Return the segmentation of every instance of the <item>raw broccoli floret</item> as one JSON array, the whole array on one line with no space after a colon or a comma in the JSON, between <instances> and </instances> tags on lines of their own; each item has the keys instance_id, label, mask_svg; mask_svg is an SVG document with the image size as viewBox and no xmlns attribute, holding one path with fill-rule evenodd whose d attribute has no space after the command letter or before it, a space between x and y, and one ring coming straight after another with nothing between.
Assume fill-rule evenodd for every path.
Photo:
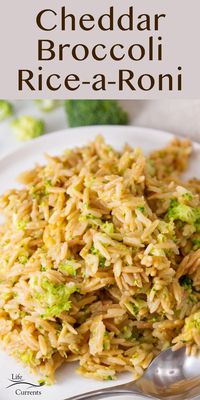
<instances>
[{"instance_id":1,"label":"raw broccoli floret","mask_svg":"<svg viewBox=\"0 0 200 400\"><path fill-rule=\"evenodd\" d=\"M35 118L31 116L21 116L13 121L12 123L12 127L18 139L24 141L38 137L44 134L45 129L45 125L43 121Z\"/></svg>"},{"instance_id":2,"label":"raw broccoli floret","mask_svg":"<svg viewBox=\"0 0 200 400\"><path fill-rule=\"evenodd\" d=\"M170 204L170 208L168 210L167 214L169 218L170 219L175 220L179 220L183 222L185 222L192 225L198 223L199 218L200 214L200 209L198 208L194 208L185 204L178 202L178 200L172 200Z\"/></svg>"},{"instance_id":3,"label":"raw broccoli floret","mask_svg":"<svg viewBox=\"0 0 200 400\"><path fill-rule=\"evenodd\" d=\"M60 104L60 101L56 100L48 99L36 99L38 100L34 100L36 104L37 104L39 109L45 112L50 112L57 108Z\"/></svg>"},{"instance_id":4,"label":"raw broccoli floret","mask_svg":"<svg viewBox=\"0 0 200 400\"><path fill-rule=\"evenodd\" d=\"M7 118L12 115L13 111L13 108L11 103L5 100L0 100L0 121L2 121L6 119Z\"/></svg>"},{"instance_id":5,"label":"raw broccoli floret","mask_svg":"<svg viewBox=\"0 0 200 400\"><path fill-rule=\"evenodd\" d=\"M95 125L104 125L108 124L115 125L124 125L128 123L128 115L120 106L117 101L113 100L65 100L65 107L68 119L69 126L74 127L78 126Z\"/></svg>"}]
</instances>

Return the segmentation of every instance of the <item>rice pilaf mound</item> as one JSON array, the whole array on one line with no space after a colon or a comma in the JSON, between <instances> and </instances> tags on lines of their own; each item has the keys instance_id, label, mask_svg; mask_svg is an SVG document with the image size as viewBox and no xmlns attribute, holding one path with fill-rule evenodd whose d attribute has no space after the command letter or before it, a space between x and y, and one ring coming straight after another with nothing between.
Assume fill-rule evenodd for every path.
<instances>
[{"instance_id":1,"label":"rice pilaf mound","mask_svg":"<svg viewBox=\"0 0 200 400\"><path fill-rule=\"evenodd\" d=\"M0 228L1 265L0 270L0 343L7 351L50 383L54 382L54 371L64 362L79 361L79 372L87 377L106 380L115 379L117 372L130 371L135 379L141 376L144 370L158 353L172 345L174 349L185 345L188 353L196 354L200 346L200 181L194 180L182 183L179 176L187 167L192 148L189 141L175 139L165 148L145 157L139 148L133 149L127 144L120 153L105 143L102 137L97 137L95 141L84 147L65 151L61 156L47 156L47 164L21 174L20 178L23 188L9 190L1 197L0 206L5 222Z\"/></svg>"}]
</instances>

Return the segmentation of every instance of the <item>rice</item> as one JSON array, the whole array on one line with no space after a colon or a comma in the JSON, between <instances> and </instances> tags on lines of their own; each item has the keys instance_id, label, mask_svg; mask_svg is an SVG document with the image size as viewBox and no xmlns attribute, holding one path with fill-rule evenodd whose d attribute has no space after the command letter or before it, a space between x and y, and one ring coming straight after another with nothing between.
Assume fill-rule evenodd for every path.
<instances>
[{"instance_id":1,"label":"rice","mask_svg":"<svg viewBox=\"0 0 200 400\"><path fill-rule=\"evenodd\" d=\"M175 349L186 346L188 354L196 354L200 347L200 182L194 179L188 182L181 182L180 175L187 167L192 148L190 141L174 139L168 146L145 157L140 150L126 145L120 153L105 143L102 137L97 137L95 141L82 148L76 148L55 157L47 156L47 164L43 166L37 165L33 170L22 173L19 179L23 186L21 190L11 189L0 198L0 210L4 217L4 223L0 227L1 266L0 271L0 342L3 348L49 383L53 383L55 371L62 363L79 361L79 373L87 377L106 380L115 379L119 372L130 371L134 379L140 377L151 361L159 352L171 346Z\"/></svg>"}]
</instances>

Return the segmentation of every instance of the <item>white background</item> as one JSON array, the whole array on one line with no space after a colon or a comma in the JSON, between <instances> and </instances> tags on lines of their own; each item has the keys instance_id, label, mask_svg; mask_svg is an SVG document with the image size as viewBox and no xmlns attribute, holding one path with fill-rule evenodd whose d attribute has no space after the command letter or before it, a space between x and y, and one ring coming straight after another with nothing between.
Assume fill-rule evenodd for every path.
<instances>
[{"instance_id":1,"label":"white background","mask_svg":"<svg viewBox=\"0 0 200 400\"><path fill-rule=\"evenodd\" d=\"M7 0L1 1L0 24L0 37L3 38L0 42L1 65L0 82L1 94L2 98L31 99L44 97L59 98L119 98L124 99L199 98L200 86L199 72L200 68L199 38L200 34L200 26L199 22L200 8L199 0L186 1L180 0L173 1L165 0L125 0L121 1L103 0L96 2L92 0L83 1L79 0L64 1L60 0L23 0L17 1ZM59 61L58 52L58 44L69 44L73 46L82 42L90 48L101 42L106 46L108 56L102 61L96 61L91 56L82 61L76 61L72 55L71 48L66 51L63 61ZM66 6L66 14L71 13L75 15L77 20L86 13L92 14L96 22L94 29L90 31L83 31L77 22L75 31L71 30L69 22L65 31L61 31L60 22L62 5ZM126 56L120 61L113 61L109 54L110 47L120 42L126 48L134 44L140 44L145 45L146 52L144 58L139 61L132 61L125 50ZM87 81L94 82L93 76L97 74L105 74L106 82L115 80L116 84L106 85L106 90L94 91L91 85L81 84L78 90L72 91L65 88L64 81L66 76L73 73L80 77L80 82ZM48 61L38 61L38 40L52 40L55 44L56 58ZM154 31L154 23L151 24L150 30L137 31L138 16L145 13L149 15L153 23L155 14L166 14L166 18L160 20L159 31ZM58 15L53 17L52 13L48 13L45 18L46 23L51 28L52 22L58 25L54 31L43 32L36 24L36 17L40 11L49 8L54 10ZM134 6L134 18L133 29L124 31L118 28L117 21L119 16L127 13L129 6ZM98 28L97 20L103 15L108 13L110 6L114 6L114 30L103 31ZM18 70L32 70L34 75L31 82L35 88L31 91L28 85L23 85L23 91L18 90ZM133 71L134 77L131 82L136 90L131 90L127 84L123 85L123 90L119 90L119 70L128 70ZM138 85L138 78L144 74L151 74L155 79L155 86L150 90L141 90ZM168 80L164 80L163 90L159 90L159 75L171 74L173 78L173 90L169 90ZM154 53L153 61L149 60L149 51L146 42L151 35L155 38ZM157 61L157 45L159 36L162 36L163 50L163 56L162 61ZM182 66L183 80L183 91L178 91L177 84L178 66ZM62 79L54 77L52 84L57 86L58 90L53 91L47 87L46 80L52 74L58 74ZM38 75L41 71L43 80L42 91L38 88ZM145 88L150 88L148 77ZM42 71L37 69L42 66Z\"/></svg>"}]
</instances>

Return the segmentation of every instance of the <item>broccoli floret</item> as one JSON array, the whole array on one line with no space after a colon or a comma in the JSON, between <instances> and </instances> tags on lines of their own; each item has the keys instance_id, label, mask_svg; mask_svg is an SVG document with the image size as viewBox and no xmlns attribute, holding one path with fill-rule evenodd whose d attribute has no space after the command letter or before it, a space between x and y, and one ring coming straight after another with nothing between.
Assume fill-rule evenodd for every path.
<instances>
[{"instance_id":1,"label":"broccoli floret","mask_svg":"<svg viewBox=\"0 0 200 400\"><path fill-rule=\"evenodd\" d=\"M31 116L21 116L13 121L12 123L12 127L18 139L23 141L35 138L40 136L44 134L45 129L45 125L43 121L35 118Z\"/></svg>"},{"instance_id":2,"label":"broccoli floret","mask_svg":"<svg viewBox=\"0 0 200 400\"><path fill-rule=\"evenodd\" d=\"M57 108L60 104L60 101L56 100L48 99L36 99L38 100L34 100L37 105L39 109L45 112L50 112Z\"/></svg>"},{"instance_id":3,"label":"broccoli floret","mask_svg":"<svg viewBox=\"0 0 200 400\"><path fill-rule=\"evenodd\" d=\"M170 208L168 210L167 214L169 219L175 220L179 220L183 222L185 222L192 225L198 223L198 221L200 214L200 209L198 208L196 209L187 205L181 203L176 200L172 200L170 204Z\"/></svg>"},{"instance_id":4,"label":"broccoli floret","mask_svg":"<svg viewBox=\"0 0 200 400\"><path fill-rule=\"evenodd\" d=\"M65 107L68 119L69 126L74 127L78 126L95 125L104 125L108 124L115 125L124 125L128 123L128 115L120 106L117 101L113 100L65 100Z\"/></svg>"},{"instance_id":5,"label":"broccoli floret","mask_svg":"<svg viewBox=\"0 0 200 400\"><path fill-rule=\"evenodd\" d=\"M45 304L45 313L43 316L44 318L53 317L59 316L60 313L64 311L69 311L71 307L71 301L69 301L70 296L75 292L78 290L76 285L72 284L73 285L67 284L69 285L59 284L54 284L48 280L44 280L41 286L42 290L43 288L43 293L35 292L35 297L42 305Z\"/></svg>"},{"instance_id":6,"label":"broccoli floret","mask_svg":"<svg viewBox=\"0 0 200 400\"><path fill-rule=\"evenodd\" d=\"M11 103L5 100L0 100L0 121L2 121L6 119L7 118L12 115L13 111L13 108Z\"/></svg>"}]
</instances>

